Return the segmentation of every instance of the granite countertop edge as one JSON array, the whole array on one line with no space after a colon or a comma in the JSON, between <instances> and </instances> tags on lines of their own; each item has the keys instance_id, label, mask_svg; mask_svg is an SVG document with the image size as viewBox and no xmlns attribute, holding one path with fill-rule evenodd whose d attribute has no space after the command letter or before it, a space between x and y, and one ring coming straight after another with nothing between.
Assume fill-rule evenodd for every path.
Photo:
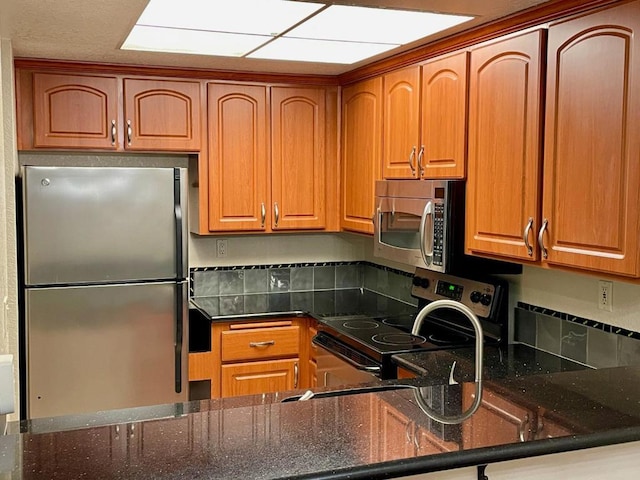
<instances>
[{"instance_id":1,"label":"granite countertop edge","mask_svg":"<svg viewBox=\"0 0 640 480\"><path fill-rule=\"evenodd\" d=\"M526 442L478 448L470 450L451 452L365 465L338 470L286 477L292 480L332 480L383 479L416 475L476 466L553 454L571 452L585 449L640 441L640 427L629 427L609 431L560 437Z\"/></svg>"}]
</instances>

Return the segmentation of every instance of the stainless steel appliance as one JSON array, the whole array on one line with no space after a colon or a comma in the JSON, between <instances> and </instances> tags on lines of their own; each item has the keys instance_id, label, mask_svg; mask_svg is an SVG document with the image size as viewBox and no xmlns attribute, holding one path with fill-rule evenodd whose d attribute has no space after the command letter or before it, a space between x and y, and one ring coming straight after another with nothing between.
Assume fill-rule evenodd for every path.
<instances>
[{"instance_id":1,"label":"stainless steel appliance","mask_svg":"<svg viewBox=\"0 0 640 480\"><path fill-rule=\"evenodd\" d=\"M368 374L371 380L396 378L396 365L391 361L394 354L457 348L474 348L475 340L474 329L467 317L457 311L449 309L437 309L423 321L419 334L415 335L411 333L416 316L421 309L430 302L441 299L455 300L470 308L480 321L484 335L484 343L488 345L498 345L507 343L508 293L508 284L503 280L495 278L479 281L418 268L413 278L412 295L420 301L413 313L383 317L369 316L324 317L318 327L318 333L313 340L314 344L343 362L341 378L350 378L349 374L343 372L348 364L352 370ZM318 370L322 370L320 362L322 357L318 358Z\"/></svg>"},{"instance_id":2,"label":"stainless steel appliance","mask_svg":"<svg viewBox=\"0 0 640 480\"><path fill-rule=\"evenodd\" d=\"M439 272L463 275L497 273L521 273L522 269L520 265L467 255L464 253L465 191L465 183L461 180L382 180L376 182L375 193L376 212L374 216L374 255L398 262Z\"/></svg>"},{"instance_id":3,"label":"stainless steel appliance","mask_svg":"<svg viewBox=\"0 0 640 480\"><path fill-rule=\"evenodd\" d=\"M24 278L23 340L24 344L26 417L33 418L187 401L187 349L183 347L187 337L188 318L186 201L187 195L187 170L183 168L28 166L21 168Z\"/></svg>"}]
</instances>

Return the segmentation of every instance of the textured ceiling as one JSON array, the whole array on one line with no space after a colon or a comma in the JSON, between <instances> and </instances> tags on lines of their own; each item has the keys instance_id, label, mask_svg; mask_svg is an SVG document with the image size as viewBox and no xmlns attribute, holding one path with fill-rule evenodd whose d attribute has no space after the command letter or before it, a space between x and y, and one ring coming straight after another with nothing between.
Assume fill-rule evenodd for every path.
<instances>
[{"instance_id":1,"label":"textured ceiling","mask_svg":"<svg viewBox=\"0 0 640 480\"><path fill-rule=\"evenodd\" d=\"M2 37L12 39L14 57L24 57L114 63L203 68L207 69L329 75L337 75L368 63L379 58L375 57L353 65L341 65L203 56L199 55L171 54L148 52L123 51L118 48L126 38L131 28L147 4L147 0L0 0L0 33ZM509 14L542 3L547 0L355 0L348 1L336 0L332 3L383 6L450 13L470 14L478 17L439 36L444 36ZM392 51L385 55L390 55L439 38L435 35L426 39Z\"/></svg>"}]
</instances>

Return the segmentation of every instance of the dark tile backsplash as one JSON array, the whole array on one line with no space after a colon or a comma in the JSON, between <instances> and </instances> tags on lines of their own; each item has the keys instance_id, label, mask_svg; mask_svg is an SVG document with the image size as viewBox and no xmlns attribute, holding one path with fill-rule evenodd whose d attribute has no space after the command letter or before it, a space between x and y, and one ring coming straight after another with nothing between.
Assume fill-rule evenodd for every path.
<instances>
[{"instance_id":1,"label":"dark tile backsplash","mask_svg":"<svg viewBox=\"0 0 640 480\"><path fill-rule=\"evenodd\" d=\"M629 365L640 366L640 333L604 324L600 322L520 302L515 309L514 327L514 340L596 368L602 368Z\"/></svg>"},{"instance_id":2,"label":"dark tile backsplash","mask_svg":"<svg viewBox=\"0 0 640 480\"><path fill-rule=\"evenodd\" d=\"M292 301L297 298L303 303L305 292L342 289L363 288L412 304L417 304L417 300L410 296L412 274L366 262L327 262L312 264L266 265L237 267L215 267L195 268L191 270L191 296L198 297L231 296L252 293L289 293L296 292L298 296L291 296ZM220 299L218 305L226 311L242 313L240 305L231 305L229 300Z\"/></svg>"}]
</instances>

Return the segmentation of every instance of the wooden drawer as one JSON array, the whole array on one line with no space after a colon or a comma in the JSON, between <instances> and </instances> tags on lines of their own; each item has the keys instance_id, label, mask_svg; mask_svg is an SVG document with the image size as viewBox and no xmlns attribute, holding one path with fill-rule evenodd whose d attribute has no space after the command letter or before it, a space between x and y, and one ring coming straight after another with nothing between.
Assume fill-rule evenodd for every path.
<instances>
[{"instance_id":1,"label":"wooden drawer","mask_svg":"<svg viewBox=\"0 0 640 480\"><path fill-rule=\"evenodd\" d=\"M230 364L222 366L222 398L226 397L288 391L299 387L299 358L276 360Z\"/></svg>"},{"instance_id":2,"label":"wooden drawer","mask_svg":"<svg viewBox=\"0 0 640 480\"><path fill-rule=\"evenodd\" d=\"M222 331L222 362L262 359L281 357L297 357L300 350L299 326L288 326L282 327L259 328L235 331Z\"/></svg>"}]
</instances>

